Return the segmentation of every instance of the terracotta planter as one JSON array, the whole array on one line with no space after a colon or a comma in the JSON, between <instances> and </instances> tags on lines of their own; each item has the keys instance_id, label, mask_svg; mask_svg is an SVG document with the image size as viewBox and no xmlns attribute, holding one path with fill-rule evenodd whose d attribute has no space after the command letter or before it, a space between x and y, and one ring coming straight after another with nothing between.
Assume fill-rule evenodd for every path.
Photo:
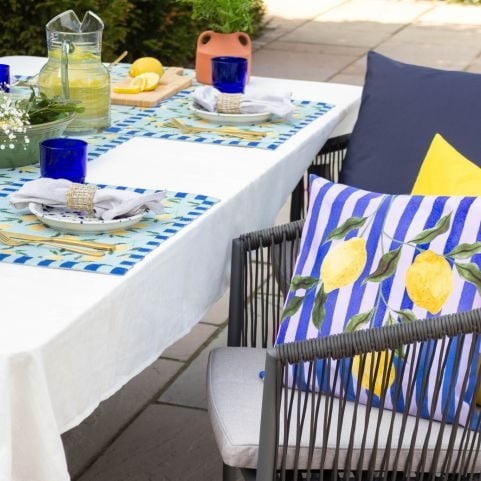
<instances>
[{"instance_id":1,"label":"terracotta planter","mask_svg":"<svg viewBox=\"0 0 481 481\"><path fill-rule=\"evenodd\" d=\"M218 56L234 56L246 58L248 62L248 79L250 78L251 60L251 42L250 38L246 33L240 32L226 34L212 31L204 31L199 37L197 42L196 61L196 77L198 81L204 84L212 84L211 58Z\"/></svg>"}]
</instances>

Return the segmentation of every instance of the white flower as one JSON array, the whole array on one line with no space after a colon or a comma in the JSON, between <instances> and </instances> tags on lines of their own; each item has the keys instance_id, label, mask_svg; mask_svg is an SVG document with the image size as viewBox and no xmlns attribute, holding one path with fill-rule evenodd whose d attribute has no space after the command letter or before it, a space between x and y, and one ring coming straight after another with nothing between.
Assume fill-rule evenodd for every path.
<instances>
[{"instance_id":1,"label":"white flower","mask_svg":"<svg viewBox=\"0 0 481 481\"><path fill-rule=\"evenodd\" d=\"M20 138L17 142L17 134L25 134L27 125L29 125L28 115L25 110L18 108L14 100L8 94L1 90L0 91L0 150L4 150L8 147L10 149L14 149ZM28 137L22 135L22 143L25 149L25 145L29 143Z\"/></svg>"}]
</instances>

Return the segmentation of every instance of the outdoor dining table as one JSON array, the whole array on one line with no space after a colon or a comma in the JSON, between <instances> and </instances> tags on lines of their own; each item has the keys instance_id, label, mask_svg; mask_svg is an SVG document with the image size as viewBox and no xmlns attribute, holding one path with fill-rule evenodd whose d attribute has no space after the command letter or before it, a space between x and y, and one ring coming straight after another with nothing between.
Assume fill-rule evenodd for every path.
<instances>
[{"instance_id":1,"label":"outdoor dining table","mask_svg":"<svg viewBox=\"0 0 481 481\"><path fill-rule=\"evenodd\" d=\"M361 91L359 87L336 84L252 77L251 83L268 89L277 88L292 90L294 98L327 102L333 106L329 111L308 123L275 149L267 149L210 144L135 136L91 160L88 165L87 182L201 194L217 199L217 203L147 255L123 276L0 262L0 481L65 481L70 478L60 435L85 419L96 407L149 365L170 345L189 332L228 287L231 239L242 233L273 225L278 213L301 176L326 140L334 134L350 128L357 112ZM10 64L13 74L32 75L36 73L45 60L37 57L2 57L0 62Z\"/></svg>"}]
</instances>

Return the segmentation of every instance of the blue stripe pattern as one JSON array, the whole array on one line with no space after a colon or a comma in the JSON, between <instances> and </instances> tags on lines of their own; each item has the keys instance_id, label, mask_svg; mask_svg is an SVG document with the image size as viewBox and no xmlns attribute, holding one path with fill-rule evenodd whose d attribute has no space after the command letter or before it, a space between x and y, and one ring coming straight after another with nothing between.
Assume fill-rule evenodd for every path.
<instances>
[{"instance_id":1,"label":"blue stripe pattern","mask_svg":"<svg viewBox=\"0 0 481 481\"><path fill-rule=\"evenodd\" d=\"M286 307L294 297L304 297L301 306L291 315L285 316L279 330L277 344L343 332L353 317L362 312L371 312L370 317L358 328L377 327L402 321L397 312L402 309L410 310L412 315L420 319L481 307L481 298L474 284L458 274L456 265L471 263L481 271L481 254L474 254L471 259L453 257L450 253L457 245L481 241L481 198L467 197L432 197L376 194L330 182L312 175L310 205L302 235L300 250L295 269L295 275L313 277L319 280L315 287L307 289L291 289L286 298ZM429 369L429 360L433 354L433 345L427 342L420 353L419 370L416 374L414 401L410 405L411 412L415 413L418 404L423 417L429 417L433 413L446 410L448 420L454 421L457 399L462 398L466 408L473 401L477 364L467 365L468 347L459 345L459 339L453 338L447 357L445 376L440 391L440 407L431 404L435 375L431 374L426 391L422 385L424 369ZM349 262L344 258L332 263L334 269L346 269L342 275L329 274L339 282L328 293L324 305L324 315L318 328L314 325L312 317L316 297L323 282L321 275L323 263L327 256L350 241L356 241L365 241L366 260L353 275L351 267L360 264L354 258ZM433 256L446 270L434 270L432 275L452 276L453 288L443 296L440 312L429 312L430 298L425 290L409 291L405 284L407 271L412 272L412 264L426 262L427 256ZM374 281L365 278L378 271L381 257L398 249L399 253L395 270ZM333 238L329 237L333 230L345 224L351 218L362 218L362 222ZM348 394L354 396L354 386L358 383L350 372L344 382ZM463 375L467 368L469 372L468 389L460 393L458 375ZM395 375L401 375L404 365L404 360L396 355L394 363ZM407 393L402 392L397 406L391 408L403 410ZM437 229L437 234L426 237L426 233L416 242L415 237L430 229ZM454 369L456 349L460 349L461 367ZM387 398L387 406L394 393L393 386ZM318 375L326 367L321 362L318 366ZM379 404L379 398L374 394L374 405ZM431 282L423 278L422 287ZM362 255L361 250L347 255ZM447 278L443 285L449 286L451 281ZM447 222L449 226L443 229L439 226ZM475 350L479 356L479 341ZM456 386L450 390L450 382ZM318 385L324 382L318 378Z\"/></svg>"}]
</instances>

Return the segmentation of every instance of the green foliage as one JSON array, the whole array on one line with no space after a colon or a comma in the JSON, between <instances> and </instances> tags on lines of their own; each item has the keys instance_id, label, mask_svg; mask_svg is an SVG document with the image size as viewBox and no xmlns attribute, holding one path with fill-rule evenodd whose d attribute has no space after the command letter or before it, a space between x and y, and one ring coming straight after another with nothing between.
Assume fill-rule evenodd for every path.
<instances>
[{"instance_id":1,"label":"green foliage","mask_svg":"<svg viewBox=\"0 0 481 481\"><path fill-rule=\"evenodd\" d=\"M179 0L192 5L192 19L207 23L211 30L223 33L231 33L239 31L245 32L249 34L253 32L253 17L252 12L255 7L255 3L251 0Z\"/></svg>"},{"instance_id":2,"label":"green foliage","mask_svg":"<svg viewBox=\"0 0 481 481\"><path fill-rule=\"evenodd\" d=\"M124 50L129 51L128 62L143 56L155 56L166 65L176 65L191 66L195 55L197 37L202 31L214 27L205 19L193 20L193 6L189 0L182 1L174 0L3 0L2 5L2 14L0 18L0 55L36 55L43 56L47 55L45 28L46 23L52 18L65 10L73 9L81 19L87 10L91 10L100 16L105 24L103 38L102 59L107 62L112 60ZM258 32L262 29L264 9L262 0L248 0L251 31ZM203 0L206 2L227 5L227 0ZM246 3L245 0L230 0L234 3Z\"/></svg>"},{"instance_id":3,"label":"green foliage","mask_svg":"<svg viewBox=\"0 0 481 481\"><path fill-rule=\"evenodd\" d=\"M40 124L57 120L66 117L68 117L74 113L80 113L85 110L77 102L58 97L49 98L43 93L37 94L33 87L30 98L17 101L17 107L26 112L30 123L32 125Z\"/></svg>"},{"instance_id":4,"label":"green foliage","mask_svg":"<svg viewBox=\"0 0 481 481\"><path fill-rule=\"evenodd\" d=\"M105 25L103 40L103 59L112 59L118 54L125 42L127 34L129 14L132 5L127 0L5 0L2 3L2 14L0 18L0 55L9 55L22 54L43 56L47 55L45 25L50 19L62 12L70 9L74 10L81 20L86 10L91 10L101 17Z\"/></svg>"}]
</instances>

